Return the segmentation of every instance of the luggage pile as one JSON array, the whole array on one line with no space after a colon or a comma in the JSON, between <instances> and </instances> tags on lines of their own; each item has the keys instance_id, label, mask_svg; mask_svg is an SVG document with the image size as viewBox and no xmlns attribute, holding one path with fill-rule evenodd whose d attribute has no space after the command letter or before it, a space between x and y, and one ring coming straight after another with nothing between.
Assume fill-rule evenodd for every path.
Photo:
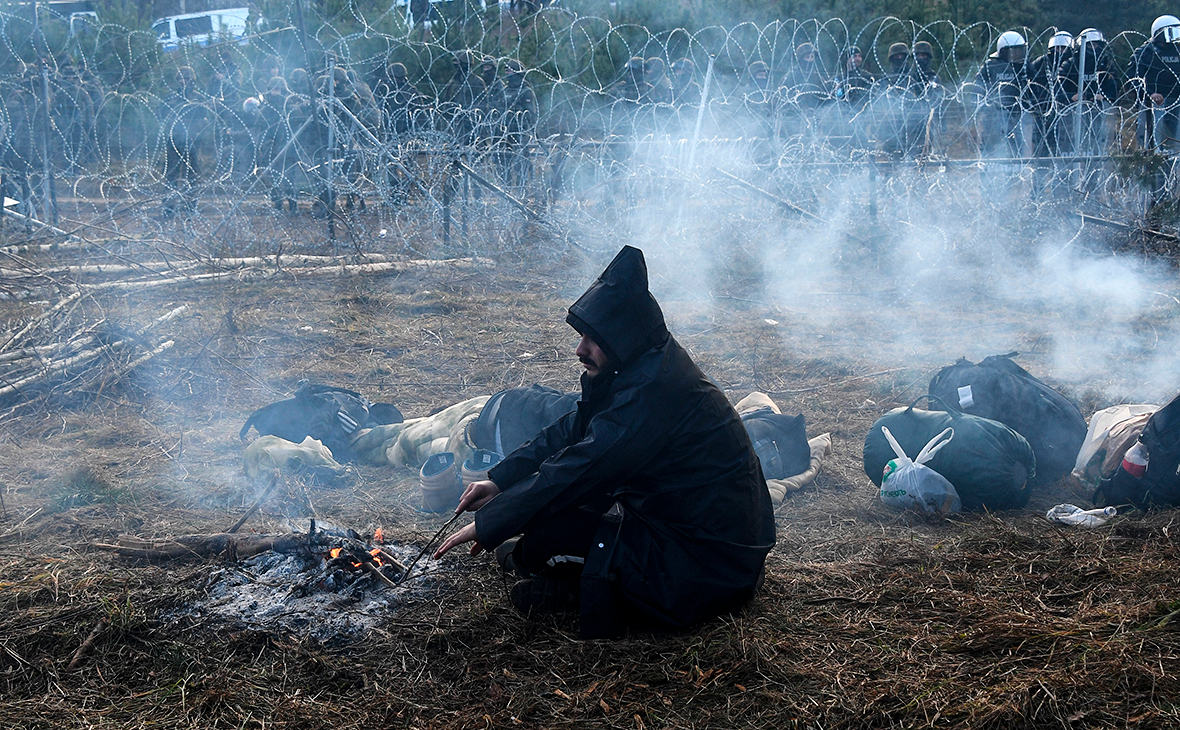
<instances>
[{"instance_id":1,"label":"luggage pile","mask_svg":"<svg viewBox=\"0 0 1180 730\"><path fill-rule=\"evenodd\" d=\"M897 488L881 487L888 465L898 455L885 434L887 428L904 454L917 454L945 429L953 430L953 437L925 463L950 483L964 510L999 510L1024 508L1035 488L1056 483L1072 469L1087 432L1086 421L1075 405L1011 360L1018 353L990 356L977 364L964 359L942 369L931 379L928 395L882 416L871 428L864 445L864 467L867 475L881 490L882 499L888 504ZM929 401L931 410L915 408L924 399Z\"/></svg>"}]
</instances>

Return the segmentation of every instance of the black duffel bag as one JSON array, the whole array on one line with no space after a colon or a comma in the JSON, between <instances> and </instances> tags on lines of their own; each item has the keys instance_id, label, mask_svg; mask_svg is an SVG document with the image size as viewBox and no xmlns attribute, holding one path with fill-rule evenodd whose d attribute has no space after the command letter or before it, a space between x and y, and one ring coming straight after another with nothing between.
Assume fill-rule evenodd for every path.
<instances>
[{"instance_id":1,"label":"black duffel bag","mask_svg":"<svg viewBox=\"0 0 1180 730\"><path fill-rule=\"evenodd\" d=\"M1180 395L1152 414L1136 442L1128 452L1137 449L1146 453L1147 463L1139 477L1126 471L1126 459L1108 479L1101 480L1093 498L1095 505L1122 505L1131 503L1141 508L1180 506Z\"/></svg>"},{"instance_id":2,"label":"black duffel bag","mask_svg":"<svg viewBox=\"0 0 1180 730\"><path fill-rule=\"evenodd\" d=\"M775 413L769 408L762 408L740 415L758 458L765 479L784 479L804 472L811 466L811 450L807 439L805 417L801 414L793 416Z\"/></svg>"},{"instance_id":3,"label":"black duffel bag","mask_svg":"<svg viewBox=\"0 0 1180 730\"><path fill-rule=\"evenodd\" d=\"M886 464L897 456L882 432L882 426L887 427L907 454L917 454L934 437L948 427L953 429L952 439L926 465L945 477L958 492L964 510L998 510L1022 508L1028 503L1031 492L1030 481L1036 470L1036 461L1032 448L1022 436L1000 422L960 412L942 402L943 410L930 411L913 408L923 397L937 403L938 397L926 395L919 398L909 406L892 410L877 420L866 437L863 456L865 472L876 486L880 486Z\"/></svg>"},{"instance_id":4,"label":"black duffel bag","mask_svg":"<svg viewBox=\"0 0 1180 730\"><path fill-rule=\"evenodd\" d=\"M1028 441L1036 457L1036 476L1030 475L1030 485L1037 486L1055 483L1072 469L1087 432L1087 423L1079 409L1062 395L1030 374L1011 359L1019 353L991 356L976 364L964 359L940 370L930 381L929 393L948 403L957 404L962 412L1000 422L1013 429Z\"/></svg>"}]
</instances>

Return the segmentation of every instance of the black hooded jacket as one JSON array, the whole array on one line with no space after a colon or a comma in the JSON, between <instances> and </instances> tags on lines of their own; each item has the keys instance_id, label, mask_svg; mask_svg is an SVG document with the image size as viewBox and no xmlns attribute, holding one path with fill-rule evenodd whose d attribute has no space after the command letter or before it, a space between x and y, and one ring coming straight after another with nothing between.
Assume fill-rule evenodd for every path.
<instances>
[{"instance_id":1,"label":"black hooded jacket","mask_svg":"<svg viewBox=\"0 0 1180 730\"><path fill-rule=\"evenodd\" d=\"M586 505L605 513L581 574L581 631L584 639L618 635L625 624L648 629L676 629L690 626L742 605L755 593L767 554L776 540L770 497L747 432L723 393L706 377L666 329L660 308L648 291L646 268L641 251L626 246L581 298L570 307L568 321L583 334L590 336L611 359L610 368L592 379L584 374L578 408L509 455L488 474L503 492L475 513L479 543L488 550L565 509Z\"/></svg>"}]
</instances>

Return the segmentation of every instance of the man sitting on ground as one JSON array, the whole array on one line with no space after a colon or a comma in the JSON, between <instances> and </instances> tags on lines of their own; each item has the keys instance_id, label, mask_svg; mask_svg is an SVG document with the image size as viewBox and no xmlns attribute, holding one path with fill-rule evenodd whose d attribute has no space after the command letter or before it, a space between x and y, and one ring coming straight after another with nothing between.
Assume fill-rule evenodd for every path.
<instances>
[{"instance_id":1,"label":"man sitting on ground","mask_svg":"<svg viewBox=\"0 0 1180 730\"><path fill-rule=\"evenodd\" d=\"M646 266L641 251L627 246L570 309L566 321L583 336L575 351L585 370L578 409L557 421L490 470L489 479L470 484L456 511L475 511L475 521L448 538L435 553L436 559L460 544L472 542L471 554L494 548L504 564L526 577L511 588L512 603L523 612L580 610L583 638L619 636L625 626L651 630L683 629L739 607L751 597L761 583L765 558L776 539L771 501L752 444L735 409L668 332L659 306L648 290ZM510 550L504 545L515 535L522 535Z\"/></svg>"}]
</instances>

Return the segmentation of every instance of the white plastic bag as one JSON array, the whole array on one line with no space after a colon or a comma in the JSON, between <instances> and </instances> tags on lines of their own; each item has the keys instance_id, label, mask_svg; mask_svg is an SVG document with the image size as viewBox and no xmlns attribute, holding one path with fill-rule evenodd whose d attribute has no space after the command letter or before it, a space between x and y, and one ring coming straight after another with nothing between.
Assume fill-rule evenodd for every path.
<instances>
[{"instance_id":1,"label":"white plastic bag","mask_svg":"<svg viewBox=\"0 0 1180 730\"><path fill-rule=\"evenodd\" d=\"M940 474L924 465L944 446L953 438L953 429L947 428L928 442L914 459L910 459L887 428L882 426L883 434L897 455L898 459L890 460L885 467L879 497L884 504L901 509L917 509L928 513L945 514L962 511L962 503L953 485Z\"/></svg>"},{"instance_id":2,"label":"white plastic bag","mask_svg":"<svg viewBox=\"0 0 1180 730\"><path fill-rule=\"evenodd\" d=\"M1050 509L1046 514L1046 519L1052 522L1063 524L1088 527L1095 527L1103 525L1117 514L1117 508L1113 506L1088 510L1084 510L1072 504L1059 504Z\"/></svg>"}]
</instances>

